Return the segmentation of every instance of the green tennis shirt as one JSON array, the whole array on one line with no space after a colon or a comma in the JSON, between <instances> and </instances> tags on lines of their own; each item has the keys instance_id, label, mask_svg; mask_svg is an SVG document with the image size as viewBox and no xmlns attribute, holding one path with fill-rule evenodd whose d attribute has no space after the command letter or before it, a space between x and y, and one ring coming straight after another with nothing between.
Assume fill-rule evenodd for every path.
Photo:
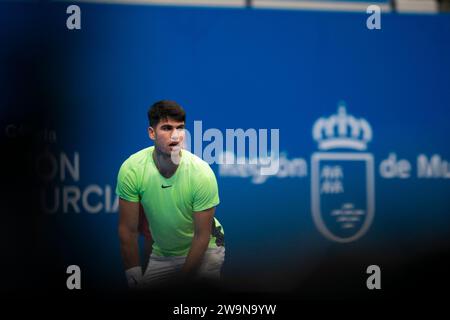
<instances>
[{"instance_id":1,"label":"green tennis shirt","mask_svg":"<svg viewBox=\"0 0 450 320\"><path fill-rule=\"evenodd\" d=\"M190 248L194 233L193 213L211 208L219 204L218 186L214 173L207 163L195 155L186 150L182 150L180 163L174 174L169 178L163 177L157 169L152 157L154 146L144 149L130 156L122 165L118 174L116 193L122 199L133 202L141 202L148 220L151 233L154 241L153 246L153 253L158 256L186 256ZM215 217L211 229L211 236L209 247L213 248L223 244L223 228Z\"/></svg>"}]
</instances>

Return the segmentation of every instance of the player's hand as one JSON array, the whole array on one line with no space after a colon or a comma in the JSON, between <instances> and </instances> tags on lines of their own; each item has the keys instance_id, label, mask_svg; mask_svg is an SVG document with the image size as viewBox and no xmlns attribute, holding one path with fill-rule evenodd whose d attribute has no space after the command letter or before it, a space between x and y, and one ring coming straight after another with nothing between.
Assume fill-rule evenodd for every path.
<instances>
[{"instance_id":1,"label":"player's hand","mask_svg":"<svg viewBox=\"0 0 450 320\"><path fill-rule=\"evenodd\" d=\"M138 266L128 269L125 271L128 285L129 288L137 288L141 285L143 277L142 270L143 269L139 266Z\"/></svg>"}]
</instances>

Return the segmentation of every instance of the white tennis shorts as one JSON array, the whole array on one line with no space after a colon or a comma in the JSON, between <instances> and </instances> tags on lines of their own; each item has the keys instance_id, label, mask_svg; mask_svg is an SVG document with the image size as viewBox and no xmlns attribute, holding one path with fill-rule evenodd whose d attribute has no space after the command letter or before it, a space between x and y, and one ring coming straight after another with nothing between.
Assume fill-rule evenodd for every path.
<instances>
[{"instance_id":1,"label":"white tennis shorts","mask_svg":"<svg viewBox=\"0 0 450 320\"><path fill-rule=\"evenodd\" d=\"M185 256L163 257L152 254L149 261L148 265L143 277L142 284L145 287L149 287L153 285L157 285L170 280L179 273L184 264L186 258ZM199 269L197 276L201 279L213 280L214 281L220 280L222 266L224 262L225 252L225 247L221 246L216 248L208 248L205 252L202 263Z\"/></svg>"}]
</instances>

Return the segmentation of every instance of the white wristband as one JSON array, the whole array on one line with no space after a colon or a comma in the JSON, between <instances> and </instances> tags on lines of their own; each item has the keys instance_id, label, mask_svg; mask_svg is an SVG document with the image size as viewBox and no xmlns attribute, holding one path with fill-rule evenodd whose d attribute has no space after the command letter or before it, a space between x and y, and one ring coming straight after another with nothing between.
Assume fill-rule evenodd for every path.
<instances>
[{"instance_id":1,"label":"white wristband","mask_svg":"<svg viewBox=\"0 0 450 320\"><path fill-rule=\"evenodd\" d=\"M140 266L136 266L126 270L125 272L129 288L136 288L140 283L142 279L142 269Z\"/></svg>"}]
</instances>

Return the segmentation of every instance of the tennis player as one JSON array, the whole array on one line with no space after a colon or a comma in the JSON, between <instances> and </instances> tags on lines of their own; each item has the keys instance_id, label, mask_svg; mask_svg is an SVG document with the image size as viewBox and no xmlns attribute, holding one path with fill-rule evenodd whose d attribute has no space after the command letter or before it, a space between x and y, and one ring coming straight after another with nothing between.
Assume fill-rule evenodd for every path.
<instances>
[{"instance_id":1,"label":"tennis player","mask_svg":"<svg viewBox=\"0 0 450 320\"><path fill-rule=\"evenodd\" d=\"M146 148L130 156L122 165L119 171L116 192L119 198L119 223L118 230L122 257L129 287L150 287L170 280L182 278L195 279L201 278L216 280L220 279L225 253L223 228L214 216L216 207L219 203L218 187L215 175L207 163L195 155L182 148L185 135L185 110L174 101L163 100L152 105L148 112L149 127L148 132L150 139L154 141L154 146ZM146 240L151 241L150 258L144 273L140 263L138 240L139 231L147 226L149 231L144 233ZM142 207L140 220L140 203Z\"/></svg>"}]
</instances>

